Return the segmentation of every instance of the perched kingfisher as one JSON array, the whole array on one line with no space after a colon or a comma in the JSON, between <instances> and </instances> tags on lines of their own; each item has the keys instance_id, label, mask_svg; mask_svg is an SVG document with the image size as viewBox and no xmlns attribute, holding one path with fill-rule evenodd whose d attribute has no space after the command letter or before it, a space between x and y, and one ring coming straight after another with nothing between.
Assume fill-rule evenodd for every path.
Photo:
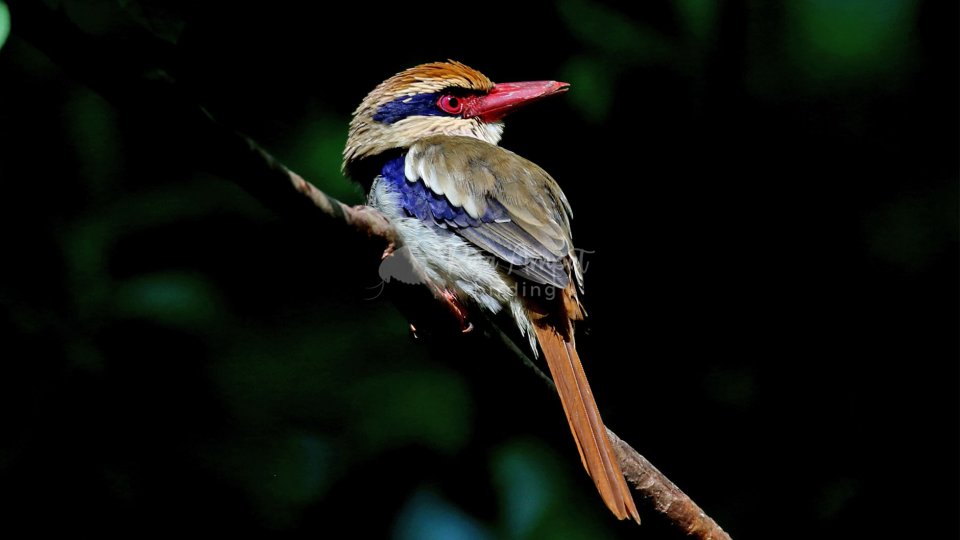
<instances>
[{"instance_id":1,"label":"perched kingfisher","mask_svg":"<svg viewBox=\"0 0 960 540\"><path fill-rule=\"evenodd\" d=\"M456 61L423 64L393 75L370 92L353 114L343 158L343 171L370 188L367 202L388 217L409 257L421 268L425 281L459 318L466 331L470 314L506 314L529 340L535 356L541 349L554 380L583 463L608 508L620 519L631 518L639 522L637 510L614 453L575 348L573 322L585 317L577 294L583 280L580 262L575 255L570 226L571 208L562 190L548 173L534 163L498 146L503 129L502 118L521 106L567 90L567 83L545 81L495 84L483 74Z\"/></svg>"}]
</instances>

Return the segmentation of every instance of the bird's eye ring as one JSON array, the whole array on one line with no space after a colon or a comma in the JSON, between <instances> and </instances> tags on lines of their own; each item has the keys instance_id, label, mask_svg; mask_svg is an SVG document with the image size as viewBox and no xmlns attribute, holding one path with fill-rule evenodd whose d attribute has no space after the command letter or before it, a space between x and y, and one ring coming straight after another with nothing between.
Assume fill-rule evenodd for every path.
<instances>
[{"instance_id":1,"label":"bird's eye ring","mask_svg":"<svg viewBox=\"0 0 960 540\"><path fill-rule=\"evenodd\" d=\"M443 111L450 114L460 114L463 109L463 104L462 100L455 96L449 95L445 95L440 97L436 105Z\"/></svg>"}]
</instances>

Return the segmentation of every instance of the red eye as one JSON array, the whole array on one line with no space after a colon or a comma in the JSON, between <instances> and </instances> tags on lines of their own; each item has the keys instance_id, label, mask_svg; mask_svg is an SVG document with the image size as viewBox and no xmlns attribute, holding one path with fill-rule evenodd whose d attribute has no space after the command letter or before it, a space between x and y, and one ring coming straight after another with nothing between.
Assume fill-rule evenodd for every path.
<instances>
[{"instance_id":1,"label":"red eye","mask_svg":"<svg viewBox=\"0 0 960 540\"><path fill-rule=\"evenodd\" d=\"M455 96L445 95L440 98L437 103L438 107L446 113L455 114L461 113L463 109L463 103L461 99Z\"/></svg>"}]
</instances>

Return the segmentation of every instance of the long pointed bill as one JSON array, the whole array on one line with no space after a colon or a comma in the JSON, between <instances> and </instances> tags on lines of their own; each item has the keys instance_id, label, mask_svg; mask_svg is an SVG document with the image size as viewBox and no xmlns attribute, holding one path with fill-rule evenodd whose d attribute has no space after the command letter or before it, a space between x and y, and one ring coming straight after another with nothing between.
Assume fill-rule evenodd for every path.
<instances>
[{"instance_id":1,"label":"long pointed bill","mask_svg":"<svg viewBox=\"0 0 960 540\"><path fill-rule=\"evenodd\" d=\"M463 116L468 118L477 117L486 122L496 121L522 106L552 95L566 91L569 87L568 83L553 81L533 81L529 82L503 83L497 84L486 94L476 97L464 103Z\"/></svg>"}]
</instances>

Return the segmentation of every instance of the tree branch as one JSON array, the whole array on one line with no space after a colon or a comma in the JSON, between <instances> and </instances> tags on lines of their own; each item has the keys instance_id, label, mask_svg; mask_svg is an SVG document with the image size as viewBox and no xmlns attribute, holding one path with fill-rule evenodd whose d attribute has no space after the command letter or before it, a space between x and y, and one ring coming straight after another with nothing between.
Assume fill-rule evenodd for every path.
<instances>
[{"instance_id":1,"label":"tree branch","mask_svg":"<svg viewBox=\"0 0 960 540\"><path fill-rule=\"evenodd\" d=\"M159 63L164 46L156 44L139 58L127 47L108 47L80 31L64 15L51 10L38 0L6 0L12 11L13 33L43 52L69 74L98 92L117 107L138 112L137 104L150 103L154 111L147 120L176 126L202 167L238 184L265 205L283 216L312 220L320 219L345 231L352 231L384 246L395 245L397 241L396 231L385 217L374 209L366 206L349 206L329 196L284 166L250 139L219 124L200 106L186 98L170 76L156 65L143 65L144 58ZM685 534L701 539L722 540L731 538L687 496L633 448L607 429L624 475L654 511L662 515ZM553 383L503 331L495 329L507 348L533 369L553 388Z\"/></svg>"},{"instance_id":2,"label":"tree branch","mask_svg":"<svg viewBox=\"0 0 960 540\"><path fill-rule=\"evenodd\" d=\"M607 433L614 447L621 468L626 478L640 494L641 498L653 506L654 510L661 514L687 535L706 540L730 540L730 536L691 499L644 457L607 427Z\"/></svg>"},{"instance_id":3,"label":"tree branch","mask_svg":"<svg viewBox=\"0 0 960 540\"><path fill-rule=\"evenodd\" d=\"M731 537L690 498L644 457L607 427L607 431L624 475L645 502L686 535L705 540L731 540ZM519 346L501 329L493 324L493 332L503 343L505 347L527 365L541 379L554 395L556 394L555 384Z\"/></svg>"}]
</instances>

